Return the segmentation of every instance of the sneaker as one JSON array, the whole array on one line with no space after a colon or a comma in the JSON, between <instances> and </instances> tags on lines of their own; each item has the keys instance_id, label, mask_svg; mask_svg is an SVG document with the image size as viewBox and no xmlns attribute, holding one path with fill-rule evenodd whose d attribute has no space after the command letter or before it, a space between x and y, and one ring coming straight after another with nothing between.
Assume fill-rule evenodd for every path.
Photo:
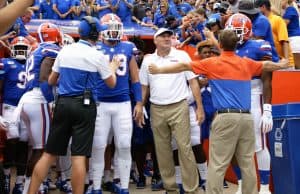
<instances>
[{"instance_id":1,"label":"sneaker","mask_svg":"<svg viewBox=\"0 0 300 194\"><path fill-rule=\"evenodd\" d=\"M104 183L103 182L101 186L103 191L107 191L112 192L112 182L110 181Z\"/></svg>"},{"instance_id":2,"label":"sneaker","mask_svg":"<svg viewBox=\"0 0 300 194\"><path fill-rule=\"evenodd\" d=\"M223 182L223 188L229 188L228 184L227 183L225 179Z\"/></svg>"},{"instance_id":3,"label":"sneaker","mask_svg":"<svg viewBox=\"0 0 300 194\"><path fill-rule=\"evenodd\" d=\"M110 192L115 193L119 194L121 191L121 187L120 180L114 180L112 183L112 191Z\"/></svg>"},{"instance_id":4,"label":"sneaker","mask_svg":"<svg viewBox=\"0 0 300 194\"><path fill-rule=\"evenodd\" d=\"M55 190L57 188L55 184L54 184L50 178L48 178L46 182L47 185L49 190Z\"/></svg>"},{"instance_id":5,"label":"sneaker","mask_svg":"<svg viewBox=\"0 0 300 194\"><path fill-rule=\"evenodd\" d=\"M65 192L67 194L72 194L72 188L70 182L71 181L66 180L64 181L62 181L61 184L60 191Z\"/></svg>"},{"instance_id":6,"label":"sneaker","mask_svg":"<svg viewBox=\"0 0 300 194\"><path fill-rule=\"evenodd\" d=\"M259 194L273 194L269 191L260 191Z\"/></svg>"},{"instance_id":7,"label":"sneaker","mask_svg":"<svg viewBox=\"0 0 300 194\"><path fill-rule=\"evenodd\" d=\"M131 170L130 173L130 177L131 183L137 183L138 182L138 178L137 174L135 170Z\"/></svg>"},{"instance_id":8,"label":"sneaker","mask_svg":"<svg viewBox=\"0 0 300 194\"><path fill-rule=\"evenodd\" d=\"M199 187L201 187L203 191L206 191L206 180L202 180L201 178L199 185Z\"/></svg>"},{"instance_id":9,"label":"sneaker","mask_svg":"<svg viewBox=\"0 0 300 194\"><path fill-rule=\"evenodd\" d=\"M18 184L15 184L14 188L13 189L12 194L22 194L23 192L24 187L22 183Z\"/></svg>"},{"instance_id":10,"label":"sneaker","mask_svg":"<svg viewBox=\"0 0 300 194\"><path fill-rule=\"evenodd\" d=\"M156 179L152 178L151 183L151 190L154 191L159 191L164 189L162 180L160 179Z\"/></svg>"},{"instance_id":11,"label":"sneaker","mask_svg":"<svg viewBox=\"0 0 300 194\"><path fill-rule=\"evenodd\" d=\"M5 194L9 194L10 192L10 175L4 175L4 190Z\"/></svg>"},{"instance_id":12,"label":"sneaker","mask_svg":"<svg viewBox=\"0 0 300 194\"><path fill-rule=\"evenodd\" d=\"M57 177L55 184L57 189L58 187L58 189L61 188L62 184L62 180L60 175L59 177Z\"/></svg>"},{"instance_id":13,"label":"sneaker","mask_svg":"<svg viewBox=\"0 0 300 194\"><path fill-rule=\"evenodd\" d=\"M93 194L93 185L88 185L86 188L85 192L83 193L86 194Z\"/></svg>"},{"instance_id":14,"label":"sneaker","mask_svg":"<svg viewBox=\"0 0 300 194\"><path fill-rule=\"evenodd\" d=\"M152 160L147 160L145 165L144 168L144 175L148 177L152 177L153 175L153 164Z\"/></svg>"},{"instance_id":15,"label":"sneaker","mask_svg":"<svg viewBox=\"0 0 300 194\"><path fill-rule=\"evenodd\" d=\"M182 194L186 193L185 192L182 184L178 184L179 189L179 193Z\"/></svg>"},{"instance_id":16,"label":"sneaker","mask_svg":"<svg viewBox=\"0 0 300 194\"><path fill-rule=\"evenodd\" d=\"M145 177L140 177L137 183L136 184L136 188L139 189L144 189L145 187L146 182Z\"/></svg>"},{"instance_id":17,"label":"sneaker","mask_svg":"<svg viewBox=\"0 0 300 194\"><path fill-rule=\"evenodd\" d=\"M48 193L49 191L49 189L47 181L45 181L41 184L43 184L43 187L44 193Z\"/></svg>"},{"instance_id":18,"label":"sneaker","mask_svg":"<svg viewBox=\"0 0 300 194\"><path fill-rule=\"evenodd\" d=\"M102 190L101 189L99 190L92 190L92 194L102 194Z\"/></svg>"},{"instance_id":19,"label":"sneaker","mask_svg":"<svg viewBox=\"0 0 300 194\"><path fill-rule=\"evenodd\" d=\"M127 189L121 189L119 194L129 194L129 190Z\"/></svg>"}]
</instances>

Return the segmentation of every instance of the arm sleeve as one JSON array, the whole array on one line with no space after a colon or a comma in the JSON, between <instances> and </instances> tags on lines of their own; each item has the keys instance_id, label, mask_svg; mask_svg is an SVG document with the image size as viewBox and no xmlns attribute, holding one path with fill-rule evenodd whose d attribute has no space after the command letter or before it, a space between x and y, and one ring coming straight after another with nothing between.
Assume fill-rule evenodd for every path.
<instances>
[{"instance_id":1,"label":"arm sleeve","mask_svg":"<svg viewBox=\"0 0 300 194\"><path fill-rule=\"evenodd\" d=\"M195 60L197 61L193 61L190 63L192 67L193 72L196 74L198 74L207 75L207 71L208 72L206 68L206 64L205 66L207 60Z\"/></svg>"},{"instance_id":2,"label":"arm sleeve","mask_svg":"<svg viewBox=\"0 0 300 194\"><path fill-rule=\"evenodd\" d=\"M101 56L98 59L98 65L96 63L97 68L98 67L98 71L101 76L102 79L104 80L111 76L112 74L111 70L109 66L109 62L107 58L101 53L101 54L97 56Z\"/></svg>"},{"instance_id":3,"label":"arm sleeve","mask_svg":"<svg viewBox=\"0 0 300 194\"><path fill-rule=\"evenodd\" d=\"M257 76L261 75L262 71L263 63L260 61L255 61L246 57L244 58L243 58L247 63L250 74L251 74L250 77Z\"/></svg>"},{"instance_id":4,"label":"arm sleeve","mask_svg":"<svg viewBox=\"0 0 300 194\"><path fill-rule=\"evenodd\" d=\"M281 41L288 41L288 36L287 27L285 21L280 17L279 16L278 22L276 26L276 27L278 30L278 40Z\"/></svg>"}]
</instances>

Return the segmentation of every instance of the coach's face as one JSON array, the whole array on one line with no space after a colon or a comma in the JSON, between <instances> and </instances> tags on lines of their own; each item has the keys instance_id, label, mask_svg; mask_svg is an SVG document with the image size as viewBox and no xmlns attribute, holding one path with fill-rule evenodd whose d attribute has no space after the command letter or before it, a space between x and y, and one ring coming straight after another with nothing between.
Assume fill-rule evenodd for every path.
<instances>
[{"instance_id":1,"label":"coach's face","mask_svg":"<svg viewBox=\"0 0 300 194\"><path fill-rule=\"evenodd\" d=\"M164 49L169 48L171 48L172 38L171 40L172 35L171 34L166 32L166 33L161 34L157 36L154 40L154 42L156 46L159 49L160 48Z\"/></svg>"}]
</instances>

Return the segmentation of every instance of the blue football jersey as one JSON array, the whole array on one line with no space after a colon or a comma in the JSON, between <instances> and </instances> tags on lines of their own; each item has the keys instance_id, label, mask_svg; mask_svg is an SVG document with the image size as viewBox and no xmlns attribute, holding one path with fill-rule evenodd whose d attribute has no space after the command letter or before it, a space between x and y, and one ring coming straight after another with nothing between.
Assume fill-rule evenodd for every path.
<instances>
[{"instance_id":1,"label":"blue football jersey","mask_svg":"<svg viewBox=\"0 0 300 194\"><path fill-rule=\"evenodd\" d=\"M263 60L264 57L272 58L272 49L270 43L266 41L262 40L248 40L248 41L241 45L239 44L236 49L236 54L242 57L247 57L257 61Z\"/></svg>"},{"instance_id":2,"label":"blue football jersey","mask_svg":"<svg viewBox=\"0 0 300 194\"><path fill-rule=\"evenodd\" d=\"M25 80L26 76L25 67L25 63L22 63L17 60L10 58L3 58L0 63L0 78L3 82L3 103L8 104L16 107L21 97L25 91Z\"/></svg>"},{"instance_id":3,"label":"blue football jersey","mask_svg":"<svg viewBox=\"0 0 300 194\"><path fill-rule=\"evenodd\" d=\"M26 66L26 90L30 90L36 87L41 87L40 83L41 84L39 80L41 64L45 57L53 58L57 58L56 57L60 49L60 47L55 44L44 42L46 43L41 43L37 49L36 48L27 61ZM47 95L43 92L43 88L41 88L45 98L47 99Z\"/></svg>"},{"instance_id":4,"label":"blue football jersey","mask_svg":"<svg viewBox=\"0 0 300 194\"><path fill-rule=\"evenodd\" d=\"M247 57L257 61L265 60L263 59L268 58L272 59L272 48L269 42L262 40L248 40L248 41L242 44L241 46L239 43L236 49L236 54L240 56L241 57Z\"/></svg>"},{"instance_id":5,"label":"blue football jersey","mask_svg":"<svg viewBox=\"0 0 300 194\"><path fill-rule=\"evenodd\" d=\"M116 46L112 47L100 42L97 45L98 50L101 50L105 56L109 58L110 62L112 60L113 56L117 55L121 60L121 64L119 68L116 73L117 77L117 82L115 88L112 89L107 86L102 79L99 79L99 83L97 85L98 87L97 92L98 100L104 102L118 102L129 101L130 99L130 87L129 85L130 81L129 65L130 61L133 56L133 51L135 47L133 43L125 41L120 41Z\"/></svg>"}]
</instances>

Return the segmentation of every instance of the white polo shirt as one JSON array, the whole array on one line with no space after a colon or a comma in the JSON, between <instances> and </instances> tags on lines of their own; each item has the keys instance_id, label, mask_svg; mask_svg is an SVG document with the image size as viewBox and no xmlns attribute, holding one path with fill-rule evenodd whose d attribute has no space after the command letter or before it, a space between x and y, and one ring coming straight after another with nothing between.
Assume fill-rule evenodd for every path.
<instances>
[{"instance_id":1,"label":"white polo shirt","mask_svg":"<svg viewBox=\"0 0 300 194\"><path fill-rule=\"evenodd\" d=\"M142 64L139 76L140 76L140 81L142 85L150 86L150 102L154 104L161 105L166 105L179 102L183 100L188 98L188 88L187 81L196 77L196 76L193 72L189 71L179 73L169 74L157 74L153 75L149 73L148 68L149 64L155 64L159 66L171 65L180 62L190 62L191 60L189 56L186 52L172 48L168 56L162 57L157 55L157 50L155 53L151 54L145 56Z\"/></svg>"}]
</instances>

